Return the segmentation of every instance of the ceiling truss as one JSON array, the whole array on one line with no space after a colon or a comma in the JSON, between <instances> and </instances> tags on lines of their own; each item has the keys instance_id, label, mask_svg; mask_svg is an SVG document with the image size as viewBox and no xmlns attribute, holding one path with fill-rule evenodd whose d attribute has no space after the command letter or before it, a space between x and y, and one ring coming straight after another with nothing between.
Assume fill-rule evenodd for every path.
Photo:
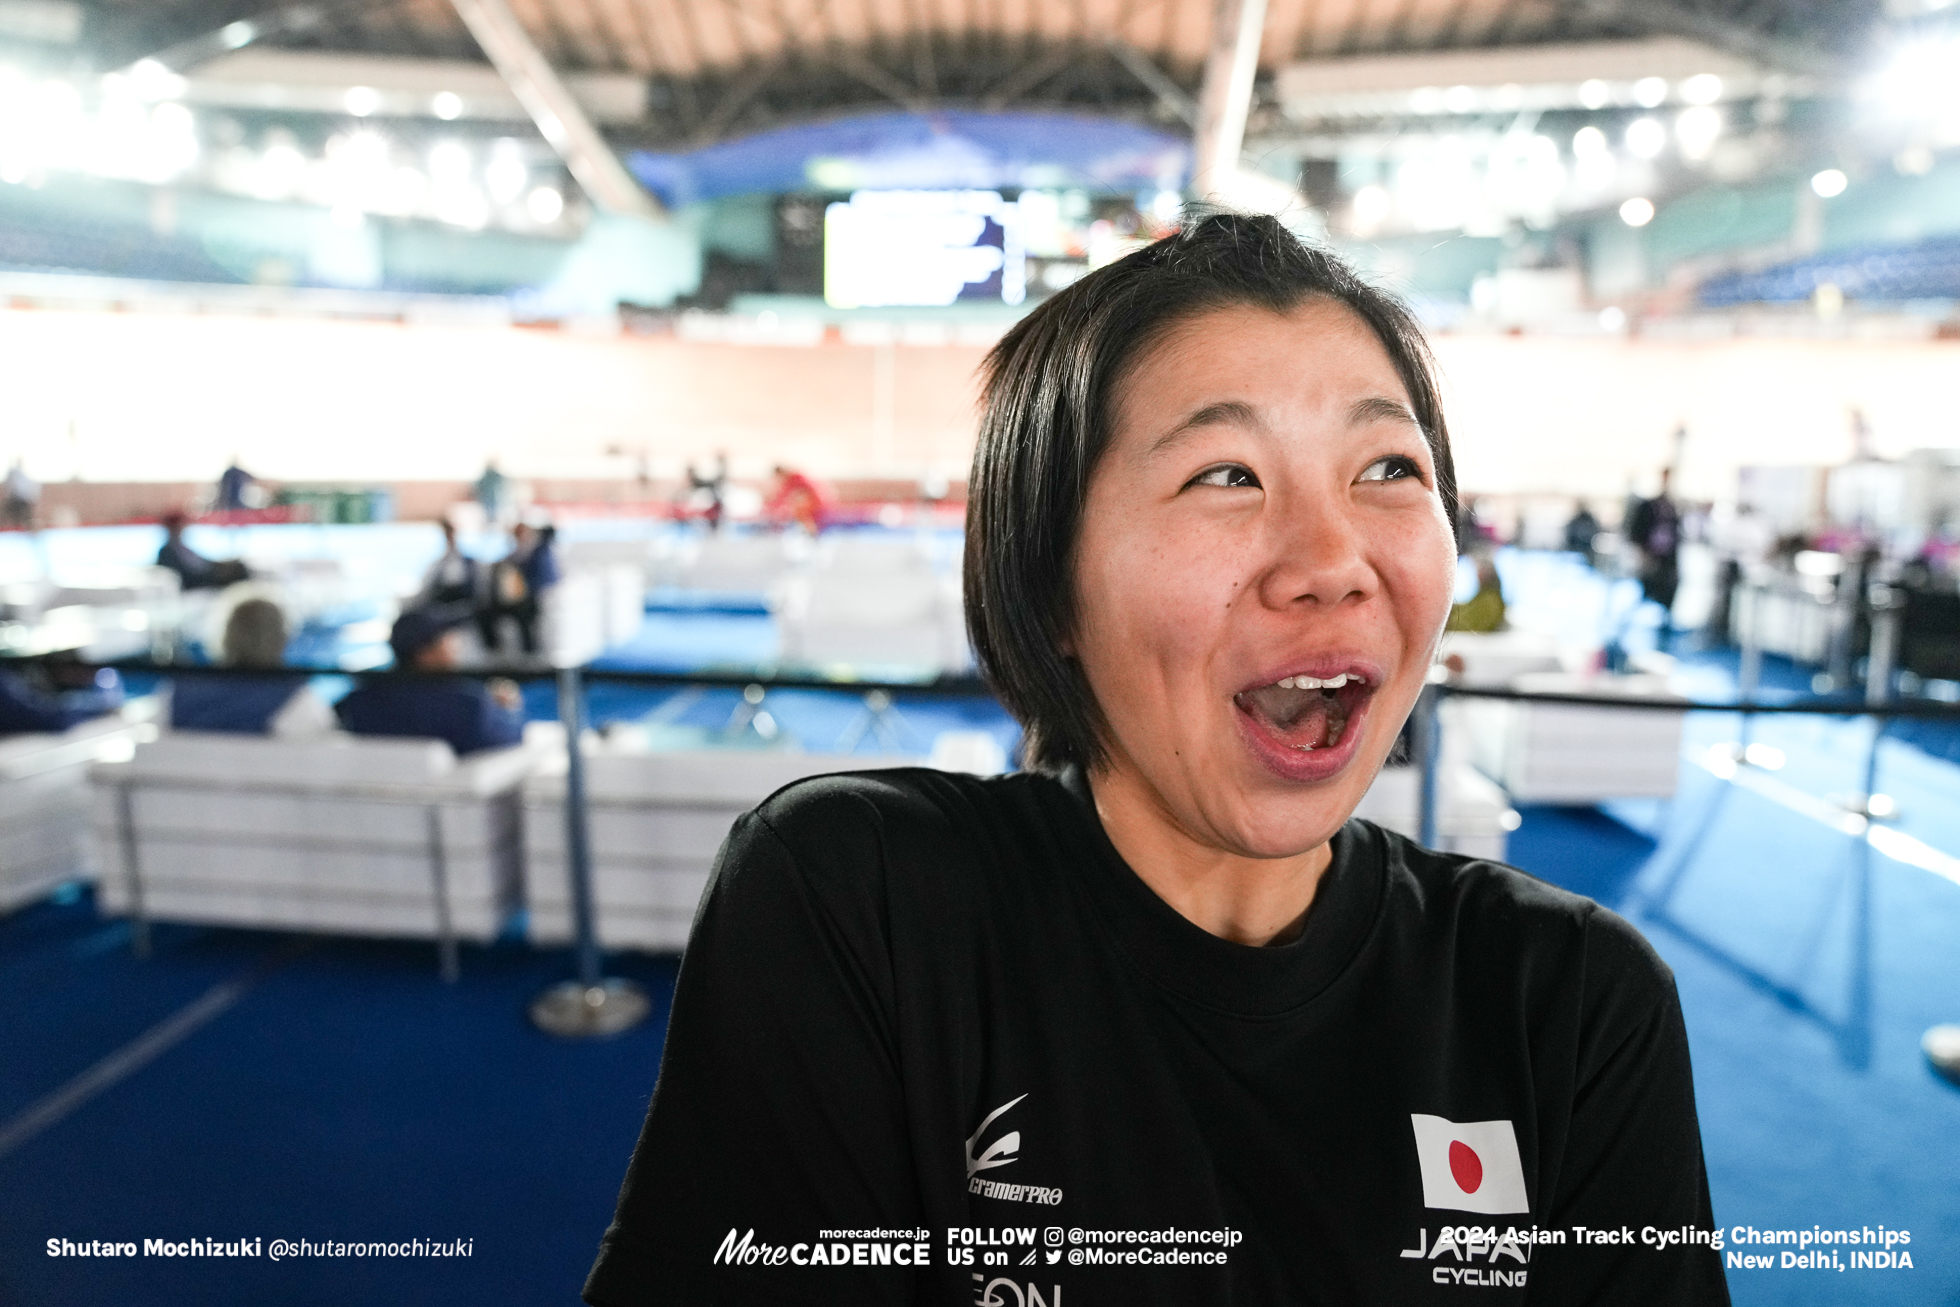
<instances>
[{"instance_id":1,"label":"ceiling truss","mask_svg":"<svg viewBox=\"0 0 1960 1307\"><path fill-rule=\"evenodd\" d=\"M647 144L692 145L794 120L887 107L921 110L937 105L1069 108L1155 120L1181 130L1200 81L1210 34L1212 0L509 0L535 46L561 72L630 72L648 79L648 115L631 134ZM1811 73L1830 65L1825 50L1849 50L1870 30L1882 0L1269 0L1261 50L1262 79L1287 61L1353 55L1676 34ZM229 24L251 23L261 40L288 48L478 60L482 56L448 0L91 0L86 38L100 67L120 66L140 57L202 49Z\"/></svg>"}]
</instances>

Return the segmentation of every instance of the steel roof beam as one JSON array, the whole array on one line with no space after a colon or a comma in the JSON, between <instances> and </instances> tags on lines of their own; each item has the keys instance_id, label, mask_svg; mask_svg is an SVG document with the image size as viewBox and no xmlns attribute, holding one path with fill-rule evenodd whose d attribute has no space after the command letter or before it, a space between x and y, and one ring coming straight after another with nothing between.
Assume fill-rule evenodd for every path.
<instances>
[{"instance_id":1,"label":"steel roof beam","mask_svg":"<svg viewBox=\"0 0 1960 1307\"><path fill-rule=\"evenodd\" d=\"M1212 35L1198 107L1198 122L1194 134L1194 161L1190 192L1197 197L1223 188L1237 171L1253 89L1266 10L1266 0L1214 0Z\"/></svg>"},{"instance_id":2,"label":"steel roof beam","mask_svg":"<svg viewBox=\"0 0 1960 1307\"><path fill-rule=\"evenodd\" d=\"M1153 94L1160 104L1189 126L1195 129L1198 123L1197 105L1191 96L1142 52L1118 38L1112 38L1106 43L1113 57Z\"/></svg>"},{"instance_id":3,"label":"steel roof beam","mask_svg":"<svg viewBox=\"0 0 1960 1307\"><path fill-rule=\"evenodd\" d=\"M512 12L506 0L450 0L458 14L538 128L596 207L607 212L655 219L663 213L657 201L633 179Z\"/></svg>"}]
</instances>

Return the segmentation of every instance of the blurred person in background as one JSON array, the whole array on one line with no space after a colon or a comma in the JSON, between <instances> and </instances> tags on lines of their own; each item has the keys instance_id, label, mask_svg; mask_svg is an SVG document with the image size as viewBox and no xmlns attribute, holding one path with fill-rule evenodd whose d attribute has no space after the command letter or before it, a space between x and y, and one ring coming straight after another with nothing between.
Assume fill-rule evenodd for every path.
<instances>
[{"instance_id":1,"label":"blurred person in background","mask_svg":"<svg viewBox=\"0 0 1960 1307\"><path fill-rule=\"evenodd\" d=\"M251 497L248 492L257 484L257 478L242 468L238 454L233 454L228 465L219 478L216 495L216 509L221 512L234 512L257 506L247 502Z\"/></svg>"},{"instance_id":2,"label":"blurred person in background","mask_svg":"<svg viewBox=\"0 0 1960 1307\"><path fill-rule=\"evenodd\" d=\"M343 698L335 709L342 725L356 735L442 739L460 756L519 743L523 732L522 700L515 683L500 679L486 683L468 678L448 676L370 680ZM390 633L397 670L437 673L455 670L461 653L457 628L469 618L466 610L459 606L411 608L399 616Z\"/></svg>"},{"instance_id":3,"label":"blurred person in background","mask_svg":"<svg viewBox=\"0 0 1960 1307\"><path fill-rule=\"evenodd\" d=\"M728 464L726 451L717 451L712 470L706 474L697 472L691 460L686 469L691 501L702 504L702 514L712 531L718 531L725 511L725 500L728 478Z\"/></svg>"},{"instance_id":4,"label":"blurred person in background","mask_svg":"<svg viewBox=\"0 0 1960 1307\"><path fill-rule=\"evenodd\" d=\"M4 501L0 506L0 512L5 518L0 524L12 528L31 530L34 526L41 492L41 486L25 472L23 460L17 456L12 462L5 480Z\"/></svg>"},{"instance_id":5,"label":"blurred person in background","mask_svg":"<svg viewBox=\"0 0 1960 1307\"><path fill-rule=\"evenodd\" d=\"M473 485L473 497L483 510L487 521L492 524L501 524L508 499L508 479L499 470L495 458L487 462L484 471Z\"/></svg>"},{"instance_id":6,"label":"blurred person in background","mask_svg":"<svg viewBox=\"0 0 1960 1307\"><path fill-rule=\"evenodd\" d=\"M1640 551L1638 578L1646 596L1671 613L1679 583L1679 548L1681 541L1681 515L1670 494L1672 469L1668 467L1661 470L1659 491L1654 497L1640 500L1632 509L1627 523L1627 540ZM1663 624L1660 637L1664 646L1671 632L1671 618Z\"/></svg>"},{"instance_id":7,"label":"blurred person in background","mask_svg":"<svg viewBox=\"0 0 1960 1307\"><path fill-rule=\"evenodd\" d=\"M556 556L556 526L547 522L533 526L529 524L520 527L517 534L518 546L515 556L529 590L534 610L542 601L544 594L562 579L562 571ZM531 652L531 646L527 644L526 651Z\"/></svg>"},{"instance_id":8,"label":"blurred person in background","mask_svg":"<svg viewBox=\"0 0 1960 1307\"><path fill-rule=\"evenodd\" d=\"M819 534L830 507L830 496L818 482L806 474L778 463L773 469L773 482L763 510L769 519L779 525L798 524L812 536Z\"/></svg>"},{"instance_id":9,"label":"blurred person in background","mask_svg":"<svg viewBox=\"0 0 1960 1307\"><path fill-rule=\"evenodd\" d=\"M188 519L180 512L170 512L161 519L167 538L157 554L156 564L177 573L183 590L218 589L246 579L248 574L244 564L237 560L214 560L206 558L189 547L183 538Z\"/></svg>"},{"instance_id":10,"label":"blurred person in background","mask_svg":"<svg viewBox=\"0 0 1960 1307\"><path fill-rule=\"evenodd\" d=\"M123 687L119 675L109 668L91 672L85 668L54 663L36 663L15 669L0 669L0 736L27 733L57 733L81 723L114 712L123 702Z\"/></svg>"},{"instance_id":11,"label":"blurred person in background","mask_svg":"<svg viewBox=\"0 0 1960 1307\"><path fill-rule=\"evenodd\" d=\"M443 551L427 573L413 606L467 604L475 607L483 604L485 583L483 564L461 552L454 524L445 519L438 524L443 538Z\"/></svg>"},{"instance_id":12,"label":"blurred person in background","mask_svg":"<svg viewBox=\"0 0 1960 1307\"><path fill-rule=\"evenodd\" d=\"M173 729L263 735L290 740L318 738L335 732L337 723L332 707L310 688L308 673L284 671L284 656L289 634L283 609L269 598L254 596L239 601L226 619L222 641L222 663L227 667L261 675L216 675L175 678L170 686L170 722Z\"/></svg>"},{"instance_id":13,"label":"blurred person in background","mask_svg":"<svg viewBox=\"0 0 1960 1307\"><path fill-rule=\"evenodd\" d=\"M1909 575L1915 576L1917 584L1923 588L1937 585L1950 590L1960 562L1960 526L1950 517L1942 519L1911 559Z\"/></svg>"},{"instance_id":14,"label":"blurred person in background","mask_svg":"<svg viewBox=\"0 0 1960 1307\"><path fill-rule=\"evenodd\" d=\"M1567 551L1577 553L1584 557L1590 566L1597 566L1594 541L1603 528L1584 499L1575 500L1575 511L1564 527L1564 546Z\"/></svg>"},{"instance_id":15,"label":"blurred person in background","mask_svg":"<svg viewBox=\"0 0 1960 1307\"><path fill-rule=\"evenodd\" d=\"M1469 496L1458 506L1457 537L1460 549L1467 554L1479 548L1503 543L1498 528L1487 501L1482 496Z\"/></svg>"},{"instance_id":16,"label":"blurred person in background","mask_svg":"<svg viewBox=\"0 0 1960 1307\"><path fill-rule=\"evenodd\" d=\"M1506 624L1506 605L1499 575L1493 558L1487 551L1479 550L1472 555L1475 560L1478 588L1473 597L1462 603L1452 605L1445 629L1449 631L1487 633L1502 630Z\"/></svg>"},{"instance_id":17,"label":"blurred person in background","mask_svg":"<svg viewBox=\"0 0 1960 1307\"><path fill-rule=\"evenodd\" d=\"M479 611L477 625L487 654L501 651L503 619L507 617L517 626L521 651L527 656L538 653L538 627L545 592L558 583L562 575L555 553L555 526L520 523L514 529L513 551L492 568L488 606Z\"/></svg>"}]
</instances>

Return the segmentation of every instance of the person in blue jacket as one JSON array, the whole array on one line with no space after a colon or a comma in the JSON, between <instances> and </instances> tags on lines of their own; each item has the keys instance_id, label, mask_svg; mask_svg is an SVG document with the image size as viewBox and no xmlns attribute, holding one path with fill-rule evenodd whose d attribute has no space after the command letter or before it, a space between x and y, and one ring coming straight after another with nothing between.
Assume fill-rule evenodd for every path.
<instances>
[{"instance_id":1,"label":"person in blue jacket","mask_svg":"<svg viewBox=\"0 0 1960 1307\"><path fill-rule=\"evenodd\" d=\"M555 554L555 526L520 523L514 528L514 547L511 553L493 567L490 604L478 614L479 629L486 651L495 654L501 650L501 619L508 616L516 623L522 652L528 656L538 653L538 629L544 592L561 580L562 574Z\"/></svg>"},{"instance_id":2,"label":"person in blue jacket","mask_svg":"<svg viewBox=\"0 0 1960 1307\"><path fill-rule=\"evenodd\" d=\"M0 736L28 733L56 733L118 709L123 697L121 680L115 671L104 668L94 674L93 684L82 689L48 690L34 684L27 674L0 669Z\"/></svg>"},{"instance_id":3,"label":"person in blue jacket","mask_svg":"<svg viewBox=\"0 0 1960 1307\"><path fill-rule=\"evenodd\" d=\"M188 518L181 512L171 512L164 515L160 523L166 531L166 538L157 555L156 565L178 573L182 590L217 589L247 579L248 571L240 560L212 560L196 552L183 540Z\"/></svg>"},{"instance_id":4,"label":"person in blue jacket","mask_svg":"<svg viewBox=\"0 0 1960 1307\"><path fill-rule=\"evenodd\" d=\"M309 672L283 670L288 634L283 610L269 598L253 597L238 603L228 617L223 634L223 662L241 673L177 677L171 683L170 718L173 729L264 735L291 740L315 738L331 733L336 725L332 708L309 687Z\"/></svg>"},{"instance_id":5,"label":"person in blue jacket","mask_svg":"<svg viewBox=\"0 0 1960 1307\"><path fill-rule=\"evenodd\" d=\"M445 739L459 756L518 743L522 738L523 714L516 686L507 680L485 683L461 677L378 679L360 686L340 701L336 710L344 728L358 735ZM459 654L457 627L469 617L466 609L430 606L405 610L393 625L390 638L398 670L440 672L455 669Z\"/></svg>"},{"instance_id":6,"label":"person in blue jacket","mask_svg":"<svg viewBox=\"0 0 1960 1307\"><path fill-rule=\"evenodd\" d=\"M247 504L247 491L257 484L257 478L241 467L239 457L234 453L227 467L221 475L217 484L216 509L229 512L242 510L252 506Z\"/></svg>"}]
</instances>

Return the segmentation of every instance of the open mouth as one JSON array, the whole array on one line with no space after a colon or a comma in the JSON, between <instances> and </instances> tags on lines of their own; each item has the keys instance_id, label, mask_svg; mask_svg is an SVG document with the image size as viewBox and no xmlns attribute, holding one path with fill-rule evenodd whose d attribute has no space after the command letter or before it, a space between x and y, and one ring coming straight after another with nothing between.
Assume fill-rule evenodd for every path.
<instances>
[{"instance_id":1,"label":"open mouth","mask_svg":"<svg viewBox=\"0 0 1960 1307\"><path fill-rule=\"evenodd\" d=\"M1235 704L1279 743L1304 753L1340 745L1351 720L1374 690L1364 675L1351 671L1323 678L1306 675L1292 676L1235 694Z\"/></svg>"}]
</instances>

